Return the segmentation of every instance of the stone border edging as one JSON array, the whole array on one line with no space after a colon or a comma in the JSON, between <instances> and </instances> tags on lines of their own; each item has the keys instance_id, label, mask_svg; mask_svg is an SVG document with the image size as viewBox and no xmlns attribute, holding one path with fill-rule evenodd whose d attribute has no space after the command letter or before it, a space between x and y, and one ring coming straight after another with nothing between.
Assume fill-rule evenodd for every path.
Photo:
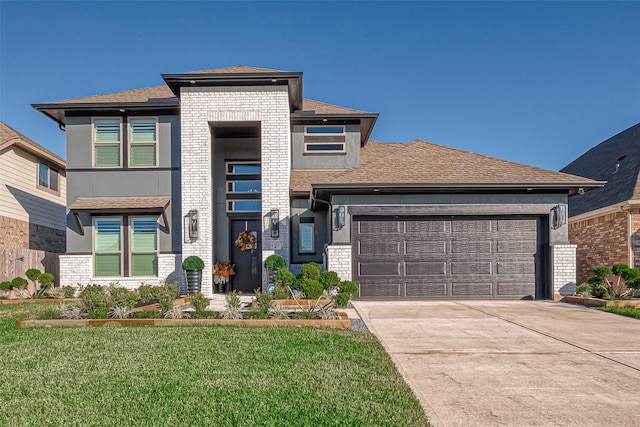
<instances>
[{"instance_id":1,"label":"stone border edging","mask_svg":"<svg viewBox=\"0 0 640 427\"><path fill-rule=\"evenodd\" d=\"M633 307L640 308L640 300L605 300L596 298L592 298L579 296L566 296L560 301L567 303L587 306L596 307L606 306L608 307L612 306L619 307Z\"/></svg>"}]
</instances>

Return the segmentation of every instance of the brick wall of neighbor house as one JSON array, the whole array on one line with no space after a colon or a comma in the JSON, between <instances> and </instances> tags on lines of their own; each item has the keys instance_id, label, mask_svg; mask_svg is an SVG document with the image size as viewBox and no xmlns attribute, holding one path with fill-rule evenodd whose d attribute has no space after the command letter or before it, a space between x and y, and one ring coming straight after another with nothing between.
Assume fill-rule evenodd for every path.
<instances>
[{"instance_id":1,"label":"brick wall of neighbor house","mask_svg":"<svg viewBox=\"0 0 640 427\"><path fill-rule=\"evenodd\" d=\"M342 245L328 245L326 248L326 269L337 273L341 280L352 280L352 249L351 245L344 244Z\"/></svg>"},{"instance_id":2,"label":"brick wall of neighbor house","mask_svg":"<svg viewBox=\"0 0 640 427\"><path fill-rule=\"evenodd\" d=\"M105 286L114 283L133 290L142 284L153 285L158 285L164 283L178 282L181 287L181 291L186 291L184 275L175 272L182 272L181 268L178 270L176 266L183 262L181 256L173 254L159 254L158 259L158 277L92 277L93 255L60 255L60 286L79 286L77 285L97 284Z\"/></svg>"},{"instance_id":3,"label":"brick wall of neighbor house","mask_svg":"<svg viewBox=\"0 0 640 427\"><path fill-rule=\"evenodd\" d=\"M575 293L576 287L576 245L570 244L557 244L551 246L552 275L552 279L554 291L554 295L571 295Z\"/></svg>"},{"instance_id":4,"label":"brick wall of neighbor house","mask_svg":"<svg viewBox=\"0 0 640 427\"><path fill-rule=\"evenodd\" d=\"M577 267L576 276L578 284L585 282L591 275L592 269L602 264L610 267L616 263L628 263L628 235L628 218L627 213L622 211L569 223L569 241L577 246L576 256L577 260Z\"/></svg>"},{"instance_id":5,"label":"brick wall of neighbor house","mask_svg":"<svg viewBox=\"0 0 640 427\"><path fill-rule=\"evenodd\" d=\"M636 268L640 267L640 208L633 208L628 211L631 216L630 222L631 226L630 241L631 239L632 267Z\"/></svg>"},{"instance_id":6,"label":"brick wall of neighbor house","mask_svg":"<svg viewBox=\"0 0 640 427\"><path fill-rule=\"evenodd\" d=\"M49 252L61 253L65 252L66 242L65 231L16 219L0 216L0 249L18 248L33 249Z\"/></svg>"},{"instance_id":7,"label":"brick wall of neighbor house","mask_svg":"<svg viewBox=\"0 0 640 427\"><path fill-rule=\"evenodd\" d=\"M271 239L263 219L262 248L262 259L275 252L283 256L289 265L289 186L291 163L289 99L287 86L261 86L257 87L198 87L181 89L182 205L182 216L187 216L190 210L197 209L199 220L199 239L192 241L185 237L183 245L183 257L199 255L205 262L202 291L207 296L212 296L212 283L211 266L213 262L213 223L211 143L210 122L256 121L261 123L262 201L262 219L273 209L278 209L280 216L279 239ZM263 283L267 276L263 271Z\"/></svg>"}]
</instances>

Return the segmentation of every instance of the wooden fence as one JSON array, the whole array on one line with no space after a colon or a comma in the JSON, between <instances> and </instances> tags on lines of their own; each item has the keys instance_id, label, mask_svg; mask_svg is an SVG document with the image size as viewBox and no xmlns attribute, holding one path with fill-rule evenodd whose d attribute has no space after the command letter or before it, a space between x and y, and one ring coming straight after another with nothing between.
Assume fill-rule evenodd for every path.
<instances>
[{"instance_id":1,"label":"wooden fence","mask_svg":"<svg viewBox=\"0 0 640 427\"><path fill-rule=\"evenodd\" d=\"M0 282L5 281L9 281L18 276L25 277L25 272L31 268L37 268L43 272L47 272L53 274L55 279L54 282L55 286L59 286L59 254L39 250L25 249L0 249Z\"/></svg>"}]
</instances>

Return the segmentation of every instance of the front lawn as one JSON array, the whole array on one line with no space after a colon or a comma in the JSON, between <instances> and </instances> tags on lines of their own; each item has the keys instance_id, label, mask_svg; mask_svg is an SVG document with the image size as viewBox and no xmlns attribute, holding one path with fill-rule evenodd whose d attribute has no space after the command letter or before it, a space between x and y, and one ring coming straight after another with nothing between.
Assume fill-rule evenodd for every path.
<instances>
[{"instance_id":1,"label":"front lawn","mask_svg":"<svg viewBox=\"0 0 640 427\"><path fill-rule=\"evenodd\" d=\"M55 304L0 305L0 352L2 356L0 414L0 425L21 426L290 426L429 426L419 403L396 370L391 360L373 335L345 330L303 328L183 327L131 327L16 329L13 324Z\"/></svg>"},{"instance_id":2,"label":"front lawn","mask_svg":"<svg viewBox=\"0 0 640 427\"><path fill-rule=\"evenodd\" d=\"M600 307L596 309L603 311L634 318L640 319L640 308L632 307L628 306L624 307L608 306Z\"/></svg>"}]
</instances>

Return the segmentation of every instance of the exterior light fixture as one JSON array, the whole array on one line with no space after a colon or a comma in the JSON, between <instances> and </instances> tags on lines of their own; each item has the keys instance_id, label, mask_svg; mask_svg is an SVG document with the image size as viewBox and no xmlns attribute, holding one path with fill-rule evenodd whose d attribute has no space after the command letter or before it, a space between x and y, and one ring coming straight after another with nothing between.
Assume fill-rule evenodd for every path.
<instances>
[{"instance_id":1,"label":"exterior light fixture","mask_svg":"<svg viewBox=\"0 0 640 427\"><path fill-rule=\"evenodd\" d=\"M197 240L198 238L198 211L196 210L191 210L188 215L188 219L189 219L188 223L189 237L192 240Z\"/></svg>"},{"instance_id":2,"label":"exterior light fixture","mask_svg":"<svg viewBox=\"0 0 640 427\"><path fill-rule=\"evenodd\" d=\"M563 225L567 224L567 217L566 204L558 204L551 209L552 219L552 225L553 229L557 229Z\"/></svg>"},{"instance_id":3,"label":"exterior light fixture","mask_svg":"<svg viewBox=\"0 0 640 427\"><path fill-rule=\"evenodd\" d=\"M336 229L338 230L344 227L345 223L345 206L341 205L336 210Z\"/></svg>"},{"instance_id":4,"label":"exterior light fixture","mask_svg":"<svg viewBox=\"0 0 640 427\"><path fill-rule=\"evenodd\" d=\"M270 232L271 238L279 238L279 210L277 209L271 209L269 216L270 218Z\"/></svg>"}]
</instances>

